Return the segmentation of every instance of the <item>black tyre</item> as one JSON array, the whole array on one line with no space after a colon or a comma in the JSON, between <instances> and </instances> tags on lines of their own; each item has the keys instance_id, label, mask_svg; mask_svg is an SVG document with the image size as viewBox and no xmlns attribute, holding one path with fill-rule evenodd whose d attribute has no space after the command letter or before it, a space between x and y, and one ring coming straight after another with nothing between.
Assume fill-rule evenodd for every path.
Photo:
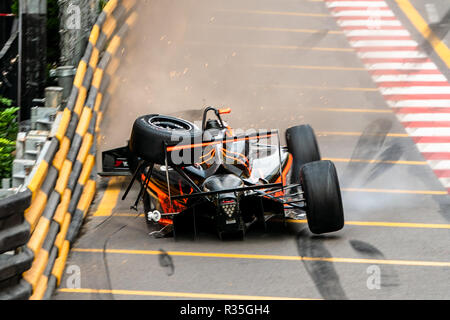
<instances>
[{"instance_id":1,"label":"black tyre","mask_svg":"<svg viewBox=\"0 0 450 320\"><path fill-rule=\"evenodd\" d=\"M288 150L293 156L293 168L294 176L297 177L300 171L301 166L307 163L321 160L321 156L316 137L314 131L310 125L300 125L298 126L292 127L286 130L286 138Z\"/></svg>"},{"instance_id":2,"label":"black tyre","mask_svg":"<svg viewBox=\"0 0 450 320\"><path fill-rule=\"evenodd\" d=\"M314 234L319 234L337 231L343 228L344 224L344 215L340 187L335 165L330 161L318 161L306 164L301 168L300 177L301 184L303 189L306 202L306 211L309 228Z\"/></svg>"},{"instance_id":3,"label":"black tyre","mask_svg":"<svg viewBox=\"0 0 450 320\"><path fill-rule=\"evenodd\" d=\"M140 117L134 123L129 144L129 148L132 153L141 158L155 164L165 164L165 143L174 144L181 142L193 143L195 141L201 141L201 130L192 123L185 120L173 117L154 114Z\"/></svg>"}]
</instances>

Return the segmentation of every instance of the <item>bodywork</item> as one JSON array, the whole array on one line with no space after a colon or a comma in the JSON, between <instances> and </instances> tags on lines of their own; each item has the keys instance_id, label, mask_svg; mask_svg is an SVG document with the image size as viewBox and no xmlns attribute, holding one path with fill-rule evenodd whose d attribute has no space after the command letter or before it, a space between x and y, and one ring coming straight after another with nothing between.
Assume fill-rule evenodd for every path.
<instances>
[{"instance_id":1,"label":"bodywork","mask_svg":"<svg viewBox=\"0 0 450 320\"><path fill-rule=\"evenodd\" d=\"M162 165L146 163L141 159L135 159L126 147L104 152L103 157L105 175L122 174L131 168L133 163L140 163L134 174L132 183L135 178L141 182L141 191L135 204L135 210L142 192L147 192L152 206L145 214L149 221L153 220L163 227L167 227L176 234L177 228L189 226L196 236L198 228L204 226L215 229L219 236L237 233L243 235L251 225L258 222L265 227L268 220L273 217L297 217L303 213L304 205L303 193L299 184L287 184L293 160L286 147L281 147L278 131L260 131L249 134L236 134L228 127L220 130L216 129L208 131L198 143L166 145L166 163ZM131 186L130 185L123 198L125 198Z\"/></svg>"}]
</instances>

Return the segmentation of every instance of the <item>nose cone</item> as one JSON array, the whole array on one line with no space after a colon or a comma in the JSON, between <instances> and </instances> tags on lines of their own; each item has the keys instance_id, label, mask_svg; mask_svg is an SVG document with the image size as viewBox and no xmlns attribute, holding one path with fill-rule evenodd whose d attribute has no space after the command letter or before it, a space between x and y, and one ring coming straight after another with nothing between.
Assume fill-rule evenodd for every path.
<instances>
[{"instance_id":1,"label":"nose cone","mask_svg":"<svg viewBox=\"0 0 450 320\"><path fill-rule=\"evenodd\" d=\"M237 188L242 186L243 182L240 178L235 175L231 174L222 174L220 175L215 175L210 177L205 180L203 184L203 188L207 191L217 191L227 189Z\"/></svg>"}]
</instances>

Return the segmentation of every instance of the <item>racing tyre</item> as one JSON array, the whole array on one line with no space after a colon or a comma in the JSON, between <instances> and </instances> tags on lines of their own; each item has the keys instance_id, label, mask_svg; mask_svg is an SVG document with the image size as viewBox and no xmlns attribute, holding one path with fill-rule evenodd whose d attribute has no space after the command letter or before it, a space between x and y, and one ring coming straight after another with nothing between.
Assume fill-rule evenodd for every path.
<instances>
[{"instance_id":1,"label":"racing tyre","mask_svg":"<svg viewBox=\"0 0 450 320\"><path fill-rule=\"evenodd\" d=\"M193 143L195 141L201 141L201 130L191 122L181 119L175 117L153 114L140 117L134 123L129 144L129 148L132 153L141 158L155 164L165 164L165 143L174 144L181 142Z\"/></svg>"},{"instance_id":2,"label":"racing tyre","mask_svg":"<svg viewBox=\"0 0 450 320\"><path fill-rule=\"evenodd\" d=\"M301 125L293 127L286 130L286 138L288 150L293 156L293 171L297 177L301 167L301 166L307 163L321 160L320 152L314 131L310 125Z\"/></svg>"},{"instance_id":3,"label":"racing tyre","mask_svg":"<svg viewBox=\"0 0 450 320\"><path fill-rule=\"evenodd\" d=\"M335 165L330 161L317 161L306 164L301 168L300 175L300 179L306 202L306 212L309 229L315 234L319 234L338 231L344 227L344 215L340 187Z\"/></svg>"}]
</instances>

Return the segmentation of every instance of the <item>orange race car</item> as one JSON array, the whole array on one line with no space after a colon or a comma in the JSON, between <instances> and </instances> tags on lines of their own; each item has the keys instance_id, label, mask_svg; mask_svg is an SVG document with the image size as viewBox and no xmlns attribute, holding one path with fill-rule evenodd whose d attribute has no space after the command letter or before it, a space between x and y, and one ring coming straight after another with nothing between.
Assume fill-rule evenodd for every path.
<instances>
[{"instance_id":1,"label":"orange race car","mask_svg":"<svg viewBox=\"0 0 450 320\"><path fill-rule=\"evenodd\" d=\"M192 122L179 118L154 114L140 117L135 121L128 146L103 152L103 176L132 174L131 181L123 197L125 199L135 181L140 181L140 191L132 208L136 210L140 200L144 201L145 220L155 236L176 235L179 230L191 228L196 236L199 229L205 227L216 231L220 238L231 235L243 237L248 228L256 222L264 226L272 217L302 219L306 216L310 230L317 234L339 231L345 224L339 182L334 163L322 160L313 129L308 125L295 126L286 130L287 146L281 147L278 130L253 130L239 133L228 126L221 116L231 110L208 107L202 113L201 129ZM214 119L207 119L210 112L214 113ZM160 229L155 232L155 226L159 223Z\"/></svg>"}]
</instances>

